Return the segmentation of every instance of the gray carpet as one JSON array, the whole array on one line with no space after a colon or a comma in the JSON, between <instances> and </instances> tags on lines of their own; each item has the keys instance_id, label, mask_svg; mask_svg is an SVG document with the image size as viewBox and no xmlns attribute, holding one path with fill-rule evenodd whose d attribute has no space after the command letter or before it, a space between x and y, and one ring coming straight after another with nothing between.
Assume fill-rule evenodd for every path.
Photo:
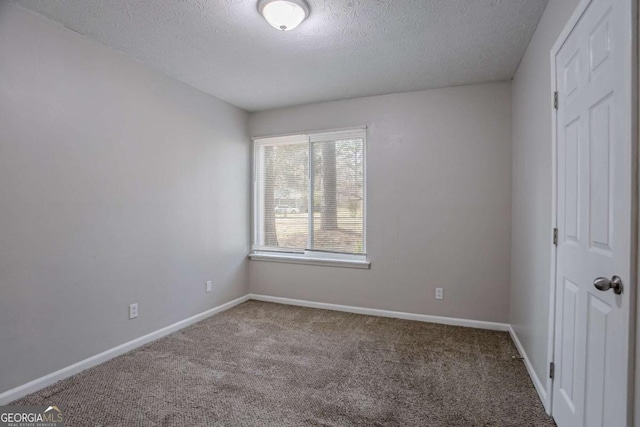
<instances>
[{"instance_id":1,"label":"gray carpet","mask_svg":"<svg viewBox=\"0 0 640 427\"><path fill-rule=\"evenodd\" d=\"M56 405L64 412L68 426L463 426L554 426L553 422L545 413L522 362L511 358L517 352L507 333L448 326L250 301L14 402L23 405Z\"/></svg>"}]
</instances>

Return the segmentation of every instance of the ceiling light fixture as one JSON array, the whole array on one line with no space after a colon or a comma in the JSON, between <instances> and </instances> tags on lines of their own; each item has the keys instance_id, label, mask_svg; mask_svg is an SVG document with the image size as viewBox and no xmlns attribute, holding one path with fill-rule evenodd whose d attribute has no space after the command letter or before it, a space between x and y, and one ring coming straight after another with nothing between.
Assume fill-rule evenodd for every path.
<instances>
[{"instance_id":1,"label":"ceiling light fixture","mask_svg":"<svg viewBox=\"0 0 640 427\"><path fill-rule=\"evenodd\" d=\"M260 13L270 25L279 30L284 31L288 31L292 30L302 23L309 15L310 11L309 7L305 0L260 0L258 3L258 9Z\"/></svg>"}]
</instances>

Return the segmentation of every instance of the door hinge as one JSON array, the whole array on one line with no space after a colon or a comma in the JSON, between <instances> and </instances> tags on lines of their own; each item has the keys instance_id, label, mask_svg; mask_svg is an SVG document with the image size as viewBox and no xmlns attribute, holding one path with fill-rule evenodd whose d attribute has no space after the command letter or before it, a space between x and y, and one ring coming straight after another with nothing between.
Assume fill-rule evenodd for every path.
<instances>
[{"instance_id":1,"label":"door hinge","mask_svg":"<svg viewBox=\"0 0 640 427\"><path fill-rule=\"evenodd\" d=\"M555 228L553 230L553 242L554 246L558 246L558 230L559 229Z\"/></svg>"},{"instance_id":2,"label":"door hinge","mask_svg":"<svg viewBox=\"0 0 640 427\"><path fill-rule=\"evenodd\" d=\"M556 110L558 110L559 102L559 95L557 91L556 90L553 94L553 108Z\"/></svg>"},{"instance_id":3,"label":"door hinge","mask_svg":"<svg viewBox=\"0 0 640 427\"><path fill-rule=\"evenodd\" d=\"M552 362L551 361L549 368L549 378L554 379L555 371L555 364Z\"/></svg>"}]
</instances>

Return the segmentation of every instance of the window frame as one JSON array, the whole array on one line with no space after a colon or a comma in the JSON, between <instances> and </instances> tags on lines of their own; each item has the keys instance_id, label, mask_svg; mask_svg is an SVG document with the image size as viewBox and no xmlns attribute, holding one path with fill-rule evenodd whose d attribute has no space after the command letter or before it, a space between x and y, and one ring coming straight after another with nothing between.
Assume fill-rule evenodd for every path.
<instances>
[{"instance_id":1,"label":"window frame","mask_svg":"<svg viewBox=\"0 0 640 427\"><path fill-rule=\"evenodd\" d=\"M249 258L253 261L264 261L286 263L369 269L371 264L367 254L368 183L368 155L367 150L368 128L364 125L344 128L302 132L271 136L253 137L251 141L251 243ZM302 139L306 138L308 146L309 176L309 187L311 191L309 197L313 197L313 163L312 136L317 135L346 132L363 132L362 152L363 160L363 239L363 254L355 254L316 250L289 248L281 248L261 247L256 244L258 236L262 229L259 221L263 218L258 209L261 204L260 187L258 180L258 163L257 154L259 145L270 145L299 143ZM314 225L310 221L309 228Z\"/></svg>"}]
</instances>

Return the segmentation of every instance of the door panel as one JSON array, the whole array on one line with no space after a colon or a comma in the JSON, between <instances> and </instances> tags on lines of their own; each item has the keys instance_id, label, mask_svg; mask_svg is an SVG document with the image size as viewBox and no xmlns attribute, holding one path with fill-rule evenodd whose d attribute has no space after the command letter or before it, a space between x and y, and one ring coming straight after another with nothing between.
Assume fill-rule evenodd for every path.
<instances>
[{"instance_id":1,"label":"door panel","mask_svg":"<svg viewBox=\"0 0 640 427\"><path fill-rule=\"evenodd\" d=\"M560 362L561 369L560 384L560 389L565 400L573 412L574 408L575 369L576 335L577 317L577 299L579 295L579 288L576 284L565 278L564 294L562 300L563 304L562 343L561 352L562 358Z\"/></svg>"},{"instance_id":2,"label":"door panel","mask_svg":"<svg viewBox=\"0 0 640 427\"><path fill-rule=\"evenodd\" d=\"M599 251L610 258L613 254L611 245L613 226L611 222L613 215L613 205L611 183L611 174L613 169L610 161L611 141L611 104L612 98L610 94L592 107L590 111L590 195L589 199L590 211L589 232L591 248Z\"/></svg>"},{"instance_id":3,"label":"door panel","mask_svg":"<svg viewBox=\"0 0 640 427\"><path fill-rule=\"evenodd\" d=\"M559 105L556 118L557 222L559 237L556 259L556 286L554 362L556 375L553 382L552 413L559 427L588 426L624 426L628 424L628 389L632 279L632 172L634 164L632 155L631 38L631 0L591 0L555 57ZM626 286L621 294L595 289L594 280L599 277L611 278L615 275L620 276Z\"/></svg>"},{"instance_id":4,"label":"door panel","mask_svg":"<svg viewBox=\"0 0 640 427\"><path fill-rule=\"evenodd\" d=\"M565 181L565 195L564 199L565 207L565 214L564 219L565 223L564 232L565 239L571 241L578 243L580 239L579 234L579 216L580 212L579 205L579 157L580 151L579 147L580 137L580 116L572 122L568 124L565 130L565 164L563 176Z\"/></svg>"},{"instance_id":5,"label":"door panel","mask_svg":"<svg viewBox=\"0 0 640 427\"><path fill-rule=\"evenodd\" d=\"M587 336L587 356L586 371L587 375L586 384L585 425L592 426L597 426L604 425L604 418L603 403L607 397L604 395L605 385L605 377L599 373L605 372L606 368L606 333L608 320L608 316L611 310L609 305L591 294L589 294Z\"/></svg>"},{"instance_id":6,"label":"door panel","mask_svg":"<svg viewBox=\"0 0 640 427\"><path fill-rule=\"evenodd\" d=\"M610 13L608 9L607 11L599 22L592 31L589 37L589 48L590 70L591 74L589 80L594 81L598 76L605 63L609 58L611 43L610 30Z\"/></svg>"}]
</instances>

